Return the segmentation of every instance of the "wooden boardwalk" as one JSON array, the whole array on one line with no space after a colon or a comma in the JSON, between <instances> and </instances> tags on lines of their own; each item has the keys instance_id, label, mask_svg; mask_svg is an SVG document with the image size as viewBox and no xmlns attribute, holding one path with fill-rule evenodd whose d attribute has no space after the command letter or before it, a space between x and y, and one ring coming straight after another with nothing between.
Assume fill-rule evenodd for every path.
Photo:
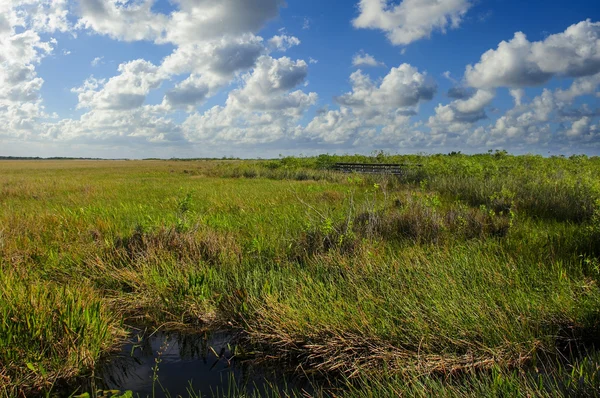
<instances>
[{"instance_id":1,"label":"wooden boardwalk","mask_svg":"<svg viewBox=\"0 0 600 398\"><path fill-rule=\"evenodd\" d=\"M390 164L378 163L364 164L362 163L337 163L333 165L333 170L346 173L380 174L390 174L400 176L404 175L409 167L413 167L415 166L420 167L421 165Z\"/></svg>"}]
</instances>

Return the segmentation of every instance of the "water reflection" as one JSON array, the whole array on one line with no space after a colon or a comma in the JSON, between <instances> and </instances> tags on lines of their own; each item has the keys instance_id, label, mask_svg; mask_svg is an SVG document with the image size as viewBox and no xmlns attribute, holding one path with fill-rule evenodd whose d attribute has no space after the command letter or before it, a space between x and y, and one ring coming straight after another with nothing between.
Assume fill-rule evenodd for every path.
<instances>
[{"instance_id":1,"label":"water reflection","mask_svg":"<svg viewBox=\"0 0 600 398\"><path fill-rule=\"evenodd\" d=\"M254 367L250 364L241 360L240 348L232 344L232 335L227 332L215 332L208 334L196 334L166 333L160 332L145 336L141 334L135 336L132 343L125 345L120 355L113 359L101 372L102 389L129 390L142 397L213 396L223 394L231 396L233 392L257 393L262 394L276 389L283 393L290 390L304 391L307 395L312 393L314 389L309 382L284 377L283 373Z\"/></svg>"}]
</instances>

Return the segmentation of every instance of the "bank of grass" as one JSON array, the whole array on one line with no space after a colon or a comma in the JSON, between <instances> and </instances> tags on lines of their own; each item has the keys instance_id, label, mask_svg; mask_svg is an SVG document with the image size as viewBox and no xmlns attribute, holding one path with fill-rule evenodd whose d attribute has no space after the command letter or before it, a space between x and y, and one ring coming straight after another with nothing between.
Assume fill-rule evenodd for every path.
<instances>
[{"instance_id":1,"label":"bank of grass","mask_svg":"<svg viewBox=\"0 0 600 398\"><path fill-rule=\"evenodd\" d=\"M233 327L242 331L261 359L299 366L305 371L348 382L336 395L361 396L420 395L468 396L522 393L533 395L599 394L596 345L600 327L600 252L599 159L520 157L497 153L473 156L405 156L288 158L266 161L109 161L0 162L0 310L0 376L4 395L42 394L56 384L91 375L98 360L119 345L129 324L180 328ZM400 178L336 174L327 168L336 161L406 163L407 173ZM534 369L543 369L542 382Z\"/></svg>"},{"instance_id":2,"label":"bank of grass","mask_svg":"<svg viewBox=\"0 0 600 398\"><path fill-rule=\"evenodd\" d=\"M24 387L32 388L31 392L39 392L51 389L55 383L75 378L83 372L92 372L99 357L114 348L124 336L121 327L121 321L104 306L97 292L87 286L61 285L50 282L45 282L3 265L0 271L0 313L2 320L0 327L1 376L4 393L15 394Z\"/></svg>"}]
</instances>

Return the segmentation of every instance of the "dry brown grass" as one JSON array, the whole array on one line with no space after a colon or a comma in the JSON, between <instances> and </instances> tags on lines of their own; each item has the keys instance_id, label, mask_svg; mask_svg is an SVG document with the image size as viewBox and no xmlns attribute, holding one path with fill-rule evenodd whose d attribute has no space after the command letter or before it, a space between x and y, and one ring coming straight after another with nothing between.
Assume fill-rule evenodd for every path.
<instances>
[{"instance_id":1,"label":"dry brown grass","mask_svg":"<svg viewBox=\"0 0 600 398\"><path fill-rule=\"evenodd\" d=\"M531 349L527 352L509 345L491 350L476 343L466 342L455 342L467 347L464 353L430 353L416 349L398 347L383 339L346 331L322 330L313 335L293 335L279 327L276 323L263 323L248 330L248 341L262 348L258 357L258 362L286 362L294 365L299 369L317 371L324 375L342 375L349 378L359 376L363 377L367 374L375 375L385 369L386 374L429 375L435 374L447 376L474 370L489 370L498 366L509 369L521 367L531 360L536 349Z\"/></svg>"},{"instance_id":2,"label":"dry brown grass","mask_svg":"<svg viewBox=\"0 0 600 398\"><path fill-rule=\"evenodd\" d=\"M178 231L174 228L167 228L163 227L153 231L145 232L137 230L127 237L117 237L113 247L107 248L106 257L114 259L120 259L126 264L132 264L152 261L166 256L173 256L180 262L191 264L205 262L212 265L233 264L240 262L242 255L242 249L233 235L220 233L208 228L183 232Z\"/></svg>"}]
</instances>

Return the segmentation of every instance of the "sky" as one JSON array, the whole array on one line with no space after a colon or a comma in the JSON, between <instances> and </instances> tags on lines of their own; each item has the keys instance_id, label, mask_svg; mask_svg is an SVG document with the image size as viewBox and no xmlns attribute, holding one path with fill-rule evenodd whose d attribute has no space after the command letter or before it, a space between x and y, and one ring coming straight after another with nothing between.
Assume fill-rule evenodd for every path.
<instances>
[{"instance_id":1,"label":"sky","mask_svg":"<svg viewBox=\"0 0 600 398\"><path fill-rule=\"evenodd\" d=\"M219 157L272 158L277 156L384 152L393 153L480 153L492 150L546 155L600 154L600 6L596 0L328 0L0 0L0 156L50 156L125 158Z\"/></svg>"}]
</instances>

